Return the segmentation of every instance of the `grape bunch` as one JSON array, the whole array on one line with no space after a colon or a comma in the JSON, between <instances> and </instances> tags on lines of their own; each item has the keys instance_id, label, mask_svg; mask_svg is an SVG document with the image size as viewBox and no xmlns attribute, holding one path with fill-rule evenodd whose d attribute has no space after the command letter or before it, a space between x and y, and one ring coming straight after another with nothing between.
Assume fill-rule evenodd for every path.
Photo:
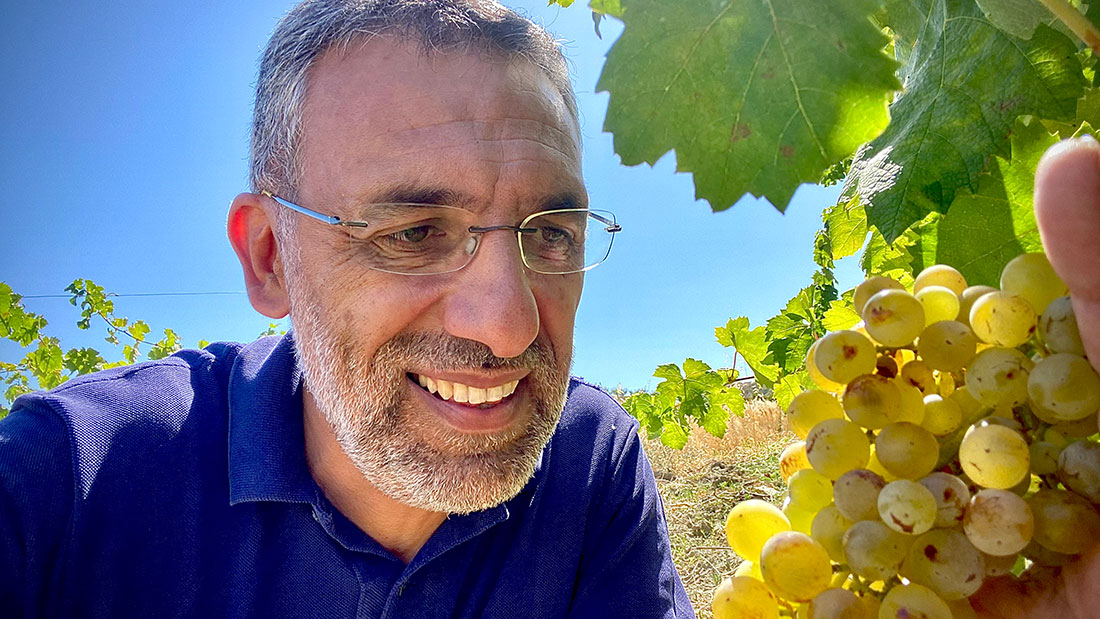
<instances>
[{"instance_id":1,"label":"grape bunch","mask_svg":"<svg viewBox=\"0 0 1100 619\"><path fill-rule=\"evenodd\" d=\"M1040 252L1018 256L1003 268L999 289L969 285L955 268L939 264L918 273L911 292L888 277L871 277L855 288L853 302L863 321L851 329L828 333L810 347L805 365L817 388L796 395L786 413L789 427L801 440L785 448L779 464L789 489L782 510L762 500L746 500L733 507L724 526L729 545L744 561L714 592L712 606L716 619L799 617L809 619L923 617L933 619L975 617L968 600L988 577L1018 575L1028 566L1061 566L1100 540L1100 444L1097 440L1100 378L1087 360L1066 287Z\"/></svg>"}]
</instances>

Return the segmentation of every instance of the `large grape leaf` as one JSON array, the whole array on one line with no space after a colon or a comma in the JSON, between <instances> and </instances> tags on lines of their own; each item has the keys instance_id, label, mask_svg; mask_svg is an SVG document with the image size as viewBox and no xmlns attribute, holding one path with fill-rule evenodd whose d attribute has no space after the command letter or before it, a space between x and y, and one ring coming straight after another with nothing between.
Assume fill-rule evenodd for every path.
<instances>
[{"instance_id":1,"label":"large grape leaf","mask_svg":"<svg viewBox=\"0 0 1100 619\"><path fill-rule=\"evenodd\" d=\"M597 89L611 93L604 129L614 134L615 149L625 164L654 163L672 148L676 151L678 170L693 172L697 198L708 200L714 210L726 209L747 192L764 197L782 211L801 182L820 180L823 171L880 133L888 123L887 94L900 88L894 73L898 64L882 51L889 41L868 17L878 8L878 0L848 0L826 3L797 0L631 0L622 2L624 31L609 53Z\"/></svg>"},{"instance_id":2,"label":"large grape leaf","mask_svg":"<svg viewBox=\"0 0 1100 619\"><path fill-rule=\"evenodd\" d=\"M857 154L845 183L845 200L857 195L867 210L868 220L889 243L931 212L946 212L959 189L977 190L977 179L991 152L1007 158L1009 137L1015 117L1026 114L1053 119L1071 119L1085 83L1073 40L1041 24L1028 42L1012 36L992 25L972 0L910 0L893 2L890 7L904 10L904 21L898 26L907 37L912 37L914 7L920 8L925 18L907 66L902 69L906 89L891 106L892 122L885 132Z\"/></svg>"}]
</instances>

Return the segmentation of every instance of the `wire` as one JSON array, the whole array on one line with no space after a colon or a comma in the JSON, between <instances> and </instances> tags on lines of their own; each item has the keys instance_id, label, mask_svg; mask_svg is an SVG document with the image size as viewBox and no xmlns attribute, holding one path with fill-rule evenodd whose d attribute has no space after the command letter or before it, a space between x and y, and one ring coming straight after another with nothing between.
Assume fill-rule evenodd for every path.
<instances>
[{"instance_id":1,"label":"wire","mask_svg":"<svg viewBox=\"0 0 1100 619\"><path fill-rule=\"evenodd\" d=\"M241 295L246 293L243 291L211 291L207 292L174 292L152 293L105 293L109 297L149 297L172 296L200 296L223 295ZM65 298L70 298L74 295L68 294L49 294L47 295L19 295L24 299Z\"/></svg>"}]
</instances>

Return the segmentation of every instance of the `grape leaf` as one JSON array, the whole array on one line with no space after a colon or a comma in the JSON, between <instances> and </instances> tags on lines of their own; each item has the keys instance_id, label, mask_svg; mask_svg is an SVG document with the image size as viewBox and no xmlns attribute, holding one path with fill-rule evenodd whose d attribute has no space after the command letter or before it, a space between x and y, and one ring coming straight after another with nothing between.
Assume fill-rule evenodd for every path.
<instances>
[{"instance_id":1,"label":"grape leaf","mask_svg":"<svg viewBox=\"0 0 1100 619\"><path fill-rule=\"evenodd\" d=\"M832 302L830 308L825 314L823 320L823 324L828 331L836 331L849 329L861 320L860 315L853 309L851 298L844 300L836 300Z\"/></svg>"},{"instance_id":2,"label":"grape leaf","mask_svg":"<svg viewBox=\"0 0 1100 619\"><path fill-rule=\"evenodd\" d=\"M769 360L767 335L762 325L750 330L748 317L739 317L735 319L730 319L725 326L716 327L715 332L717 341L724 346L733 347L742 357L753 372L756 382L766 388L770 388L779 375L779 368Z\"/></svg>"},{"instance_id":3,"label":"grape leaf","mask_svg":"<svg viewBox=\"0 0 1100 619\"><path fill-rule=\"evenodd\" d=\"M868 19L879 3L875 0L817 3L798 0L633 0L623 3L624 32L609 53L596 89L611 93L604 129L614 134L614 147L625 165L653 164L672 148L676 151L678 170L693 172L697 199L707 199L714 211L726 209L747 192L762 196L782 211L801 182L818 181L826 168L850 155L862 144L879 134L888 122L887 95L900 87L894 74L897 63L882 51L889 39Z\"/></svg>"},{"instance_id":4,"label":"grape leaf","mask_svg":"<svg viewBox=\"0 0 1100 619\"><path fill-rule=\"evenodd\" d=\"M978 5L992 24L1004 31L1022 39L1029 39L1041 23L1051 24L1054 19L1050 12L1037 0L976 0Z\"/></svg>"},{"instance_id":5,"label":"grape leaf","mask_svg":"<svg viewBox=\"0 0 1100 619\"><path fill-rule=\"evenodd\" d=\"M1008 139L1016 116L1027 114L1054 119L1071 119L1085 84L1074 41L1041 24L1030 41L1023 41L994 27L971 0L914 0L900 4L922 8L925 19L908 65L903 68L906 89L890 107L892 121L884 133L858 152L844 187L845 200L858 195L867 209L868 221L884 235L884 241L891 242L930 212L946 212L959 189L976 190L978 177L990 153L1008 157Z\"/></svg>"},{"instance_id":6,"label":"grape leaf","mask_svg":"<svg viewBox=\"0 0 1100 619\"><path fill-rule=\"evenodd\" d=\"M859 202L858 196L845 201L839 202L826 210L823 214L823 220L830 239L830 247L832 259L837 260L855 254L862 248L867 237L868 229L865 210Z\"/></svg>"}]
</instances>

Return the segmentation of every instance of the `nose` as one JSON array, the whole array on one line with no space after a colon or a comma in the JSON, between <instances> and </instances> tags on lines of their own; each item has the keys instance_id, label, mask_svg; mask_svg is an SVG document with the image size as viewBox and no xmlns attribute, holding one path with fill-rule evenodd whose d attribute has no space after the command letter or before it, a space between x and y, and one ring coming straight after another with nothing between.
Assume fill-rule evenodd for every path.
<instances>
[{"instance_id":1,"label":"nose","mask_svg":"<svg viewBox=\"0 0 1100 619\"><path fill-rule=\"evenodd\" d=\"M521 259L515 233L500 230L493 234L483 234L473 260L464 268L454 274L453 284L445 304L444 327L449 334L466 339L478 341L490 347L494 355L505 358L518 356L532 343L538 334L540 325L538 308L528 275Z\"/></svg>"}]
</instances>

